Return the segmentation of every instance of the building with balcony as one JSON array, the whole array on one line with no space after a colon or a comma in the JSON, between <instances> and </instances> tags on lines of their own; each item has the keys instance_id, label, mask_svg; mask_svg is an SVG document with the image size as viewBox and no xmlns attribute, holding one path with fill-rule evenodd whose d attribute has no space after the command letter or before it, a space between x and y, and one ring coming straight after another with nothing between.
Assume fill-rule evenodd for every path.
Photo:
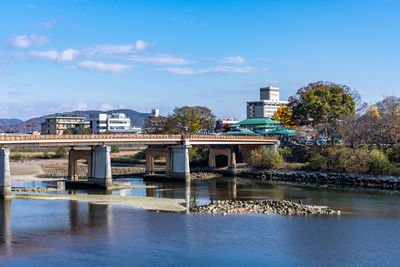
<instances>
[{"instance_id":1,"label":"building with balcony","mask_svg":"<svg viewBox=\"0 0 400 267\"><path fill-rule=\"evenodd\" d=\"M44 122L42 123L41 124L41 134L44 135L62 135L67 129L74 128L85 128L89 129L90 127L90 122L85 119L87 118L81 117L72 116L64 115L57 115L53 117L46 117Z\"/></svg>"}]
</instances>

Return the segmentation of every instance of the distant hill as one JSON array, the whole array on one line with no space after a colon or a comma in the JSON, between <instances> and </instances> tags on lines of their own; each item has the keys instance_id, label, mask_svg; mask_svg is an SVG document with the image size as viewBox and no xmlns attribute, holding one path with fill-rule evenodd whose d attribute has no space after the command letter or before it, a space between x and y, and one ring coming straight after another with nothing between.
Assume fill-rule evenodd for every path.
<instances>
[{"instance_id":1,"label":"distant hill","mask_svg":"<svg viewBox=\"0 0 400 267\"><path fill-rule=\"evenodd\" d=\"M129 109L117 109L119 110L99 111L97 110L79 111L68 112L51 114L39 117L34 118L24 121L13 119L9 121L15 120L14 123L4 124L0 124L0 131L14 131L18 132L31 131L40 131L40 123L44 122L46 117L49 117L59 115L63 115L84 117L89 120L92 115L96 117L100 113L105 113L109 114L116 113L125 113L131 120L131 125L137 127L143 127L145 118L151 115L150 113L142 113Z\"/></svg>"},{"instance_id":2,"label":"distant hill","mask_svg":"<svg viewBox=\"0 0 400 267\"><path fill-rule=\"evenodd\" d=\"M4 125L17 124L23 122L22 120L16 119L0 119L0 125Z\"/></svg>"}]
</instances>

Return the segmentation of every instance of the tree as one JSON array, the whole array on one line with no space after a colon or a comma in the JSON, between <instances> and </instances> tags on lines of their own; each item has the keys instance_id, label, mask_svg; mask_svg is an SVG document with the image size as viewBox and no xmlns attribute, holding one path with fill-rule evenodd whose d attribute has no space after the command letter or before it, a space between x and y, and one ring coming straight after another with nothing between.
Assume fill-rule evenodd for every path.
<instances>
[{"instance_id":1,"label":"tree","mask_svg":"<svg viewBox=\"0 0 400 267\"><path fill-rule=\"evenodd\" d=\"M166 117L160 116L152 116L146 118L144 128L144 132L148 134L158 134L163 133L164 130L168 119Z\"/></svg>"},{"instance_id":2,"label":"tree","mask_svg":"<svg viewBox=\"0 0 400 267\"><path fill-rule=\"evenodd\" d=\"M357 92L351 90L348 86L335 84L328 82L317 82L315 83L311 83L305 87L301 88L297 91L296 96L289 97L289 107L292 111L293 117L299 125L306 125L308 124L315 125L323 123L327 123L335 125L337 121L344 117L355 113L356 107L356 103L352 95L358 96Z\"/></svg>"},{"instance_id":3,"label":"tree","mask_svg":"<svg viewBox=\"0 0 400 267\"><path fill-rule=\"evenodd\" d=\"M285 105L281 105L278 109L274 114L272 118L274 120L279 121L285 126L290 128L294 128L295 127L295 123L292 118L292 114Z\"/></svg>"},{"instance_id":4,"label":"tree","mask_svg":"<svg viewBox=\"0 0 400 267\"><path fill-rule=\"evenodd\" d=\"M365 113L350 116L341 122L339 129L347 144L354 148L364 146L391 146L400 142L400 98L392 97L388 97L379 102L375 106L371 106Z\"/></svg>"},{"instance_id":5,"label":"tree","mask_svg":"<svg viewBox=\"0 0 400 267\"><path fill-rule=\"evenodd\" d=\"M173 114L169 116L164 129L164 132L168 133L179 134L195 134L203 129L207 130L211 130L213 128L215 121L215 116L208 107L196 106L193 107L185 106L180 108L176 107Z\"/></svg>"},{"instance_id":6,"label":"tree","mask_svg":"<svg viewBox=\"0 0 400 267\"><path fill-rule=\"evenodd\" d=\"M73 127L66 129L63 133L63 135L73 135L86 134L90 134L91 132L92 131L88 128L83 127L85 126L79 126L77 127Z\"/></svg>"}]
</instances>

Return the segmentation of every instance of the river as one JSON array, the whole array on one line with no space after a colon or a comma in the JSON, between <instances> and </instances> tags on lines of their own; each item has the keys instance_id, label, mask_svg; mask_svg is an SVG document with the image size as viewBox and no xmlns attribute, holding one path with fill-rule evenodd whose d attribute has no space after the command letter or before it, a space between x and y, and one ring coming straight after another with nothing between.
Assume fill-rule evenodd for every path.
<instances>
[{"instance_id":1,"label":"river","mask_svg":"<svg viewBox=\"0 0 400 267\"><path fill-rule=\"evenodd\" d=\"M155 185L159 188L115 190L112 194L190 199L190 205L202 205L214 200L231 199L283 199L296 201L301 200L304 204L326 205L342 211L342 216L310 216L304 217L255 214L224 216L220 215L155 212L120 206L100 205L67 200L12 199L0 201L0 266L118 266L179 265L218 266L352 266L389 266L398 265L400 261L400 193L308 188L289 185L280 185L240 178L221 178L203 181L193 181L189 183L144 181L140 178L120 179L114 182L142 185ZM18 183L13 186L31 186L30 182ZM86 191L77 191L82 194L91 193Z\"/></svg>"}]
</instances>

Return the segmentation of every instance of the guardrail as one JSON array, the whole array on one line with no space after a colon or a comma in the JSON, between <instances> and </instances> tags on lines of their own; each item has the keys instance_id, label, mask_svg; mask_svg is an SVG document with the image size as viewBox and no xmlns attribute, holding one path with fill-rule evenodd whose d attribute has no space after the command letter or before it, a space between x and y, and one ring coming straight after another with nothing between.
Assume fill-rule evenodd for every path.
<instances>
[{"instance_id":1,"label":"guardrail","mask_svg":"<svg viewBox=\"0 0 400 267\"><path fill-rule=\"evenodd\" d=\"M113 140L117 139L132 140L138 139L159 140L192 140L249 140L256 141L254 140L265 141L275 141L278 139L275 137L261 136L231 136L223 135L225 136L217 135L181 135L165 134L143 135L123 135L105 134L99 135L90 134L86 135L6 135L0 136L0 141L33 141L44 140L48 141L67 140Z\"/></svg>"}]
</instances>

